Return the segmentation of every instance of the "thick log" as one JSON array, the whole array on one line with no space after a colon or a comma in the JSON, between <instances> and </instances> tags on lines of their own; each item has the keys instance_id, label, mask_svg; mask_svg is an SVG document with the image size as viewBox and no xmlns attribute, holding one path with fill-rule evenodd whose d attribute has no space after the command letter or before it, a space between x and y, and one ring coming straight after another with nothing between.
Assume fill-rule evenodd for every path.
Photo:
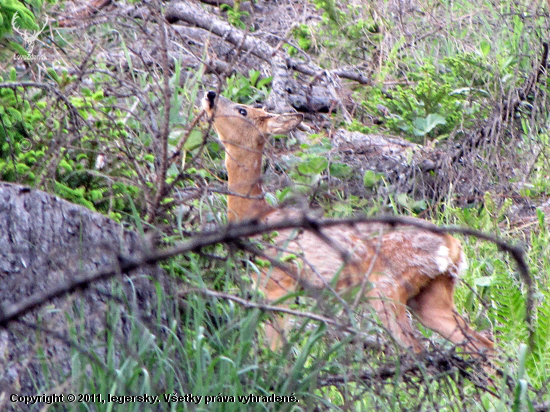
<instances>
[{"instance_id":1,"label":"thick log","mask_svg":"<svg viewBox=\"0 0 550 412\"><path fill-rule=\"evenodd\" d=\"M52 388L62 384L71 374L71 354L75 337L69 330L78 331L79 342L86 342L85 349L99 358L103 358L104 338L107 310L117 290L140 307L135 310L144 316L150 316L156 306L155 278L164 283L165 275L158 266L146 265L127 275L121 275L114 279L89 284L83 283L82 288L71 294L65 294L53 300L46 300L40 305L40 295L85 275L116 265L122 257L131 258L143 254L143 240L138 234L124 230L122 225L104 216L41 191L7 183L0 183L0 317L18 303L38 298L34 311L0 327L0 409L3 410L2 399L9 400L9 394L35 395L41 393L40 388ZM128 330L120 328L114 332L122 342ZM47 378L43 374L43 363L49 371Z\"/></svg>"}]
</instances>

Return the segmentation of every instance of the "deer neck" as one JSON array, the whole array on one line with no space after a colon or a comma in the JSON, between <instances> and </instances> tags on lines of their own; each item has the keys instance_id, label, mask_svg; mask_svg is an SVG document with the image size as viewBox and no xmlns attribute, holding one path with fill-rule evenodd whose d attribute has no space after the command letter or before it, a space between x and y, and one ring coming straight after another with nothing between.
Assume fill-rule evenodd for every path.
<instances>
[{"instance_id":1,"label":"deer neck","mask_svg":"<svg viewBox=\"0 0 550 412\"><path fill-rule=\"evenodd\" d=\"M243 220L260 218L274 210L264 199L261 181L262 169L262 154L263 146L256 150L226 145L226 156L225 160L228 176L228 188L230 193L234 193L236 195L228 195L227 203L228 215L228 220L231 222Z\"/></svg>"}]
</instances>

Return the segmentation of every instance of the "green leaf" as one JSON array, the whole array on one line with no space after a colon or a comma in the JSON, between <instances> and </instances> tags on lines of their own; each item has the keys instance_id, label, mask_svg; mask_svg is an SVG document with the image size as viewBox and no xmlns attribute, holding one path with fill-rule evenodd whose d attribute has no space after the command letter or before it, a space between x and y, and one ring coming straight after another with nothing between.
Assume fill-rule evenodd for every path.
<instances>
[{"instance_id":1,"label":"green leaf","mask_svg":"<svg viewBox=\"0 0 550 412\"><path fill-rule=\"evenodd\" d=\"M277 190L276 192L276 196L278 200L282 202L283 201L287 199L287 197L291 196L292 195L292 191L291 187L287 186L281 190Z\"/></svg>"},{"instance_id":2,"label":"green leaf","mask_svg":"<svg viewBox=\"0 0 550 412\"><path fill-rule=\"evenodd\" d=\"M30 168L30 167L23 163L17 163L16 166L16 170L18 174L24 174L31 169Z\"/></svg>"},{"instance_id":3,"label":"green leaf","mask_svg":"<svg viewBox=\"0 0 550 412\"><path fill-rule=\"evenodd\" d=\"M198 130L192 130L188 137L188 138L183 147L184 147L185 150L191 151L201 146L204 137L202 132Z\"/></svg>"},{"instance_id":4,"label":"green leaf","mask_svg":"<svg viewBox=\"0 0 550 412\"><path fill-rule=\"evenodd\" d=\"M15 42L11 41L10 40L9 44L12 50L13 50L17 53L22 56L28 56L28 53L22 46Z\"/></svg>"},{"instance_id":5,"label":"green leaf","mask_svg":"<svg viewBox=\"0 0 550 412\"><path fill-rule=\"evenodd\" d=\"M414 123L413 121L414 127L414 134L417 136L424 136L432 131L432 130L439 125L446 125L446 119L439 114L433 113L423 118L419 117L415 118Z\"/></svg>"},{"instance_id":6,"label":"green leaf","mask_svg":"<svg viewBox=\"0 0 550 412\"><path fill-rule=\"evenodd\" d=\"M103 198L103 194L101 190L95 189L97 190L91 190L89 193L90 197L94 203L102 199Z\"/></svg>"},{"instance_id":7,"label":"green leaf","mask_svg":"<svg viewBox=\"0 0 550 412\"><path fill-rule=\"evenodd\" d=\"M409 205L409 198L405 193L401 193L397 195L396 199L398 203L399 204L404 207L408 207Z\"/></svg>"},{"instance_id":8,"label":"green leaf","mask_svg":"<svg viewBox=\"0 0 550 412\"><path fill-rule=\"evenodd\" d=\"M351 177L352 171L351 167L343 163L331 163L329 169L331 175L337 178L344 178Z\"/></svg>"},{"instance_id":9,"label":"green leaf","mask_svg":"<svg viewBox=\"0 0 550 412\"><path fill-rule=\"evenodd\" d=\"M252 85L256 85L260 75L260 71L254 70L250 70L249 72L249 76L250 82Z\"/></svg>"},{"instance_id":10,"label":"green leaf","mask_svg":"<svg viewBox=\"0 0 550 412\"><path fill-rule=\"evenodd\" d=\"M304 162L299 164L297 168L300 173L307 175L313 175L322 173L326 169L328 165L328 161L326 158L318 156L320 157L315 157L308 160Z\"/></svg>"},{"instance_id":11,"label":"green leaf","mask_svg":"<svg viewBox=\"0 0 550 412\"><path fill-rule=\"evenodd\" d=\"M104 95L103 90L98 90L92 94L92 99L96 101L100 101L104 99Z\"/></svg>"},{"instance_id":12,"label":"green leaf","mask_svg":"<svg viewBox=\"0 0 550 412\"><path fill-rule=\"evenodd\" d=\"M49 68L48 67L47 72L52 79L57 83L59 84L60 83L60 79L56 72L53 68Z\"/></svg>"},{"instance_id":13,"label":"green leaf","mask_svg":"<svg viewBox=\"0 0 550 412\"><path fill-rule=\"evenodd\" d=\"M491 45L490 43L486 41L482 41L480 45L480 48L483 56L486 57L489 53L491 50Z\"/></svg>"},{"instance_id":14,"label":"green leaf","mask_svg":"<svg viewBox=\"0 0 550 412\"><path fill-rule=\"evenodd\" d=\"M21 112L16 109L11 107L7 107L6 109L9 114L17 121L22 122L23 120L21 113Z\"/></svg>"},{"instance_id":15,"label":"green leaf","mask_svg":"<svg viewBox=\"0 0 550 412\"><path fill-rule=\"evenodd\" d=\"M69 162L68 162L64 159L62 159L59 163L59 167L61 168L66 172L70 172L74 169L73 168Z\"/></svg>"},{"instance_id":16,"label":"green leaf","mask_svg":"<svg viewBox=\"0 0 550 412\"><path fill-rule=\"evenodd\" d=\"M270 85L273 79L272 76L268 76L270 77L263 78L259 80L256 86L259 89L261 89Z\"/></svg>"},{"instance_id":17,"label":"green leaf","mask_svg":"<svg viewBox=\"0 0 550 412\"><path fill-rule=\"evenodd\" d=\"M171 177L175 177L178 176L179 172L180 172L176 164L171 164L167 171L167 176Z\"/></svg>"},{"instance_id":18,"label":"green leaf","mask_svg":"<svg viewBox=\"0 0 550 412\"><path fill-rule=\"evenodd\" d=\"M371 170L366 170L363 177L363 182L365 187L368 188L373 188L380 180L380 175L375 172Z\"/></svg>"},{"instance_id":19,"label":"green leaf","mask_svg":"<svg viewBox=\"0 0 550 412\"><path fill-rule=\"evenodd\" d=\"M428 202L427 204L426 200L423 199L414 202L412 208L415 213L419 213L425 211L428 207Z\"/></svg>"}]
</instances>

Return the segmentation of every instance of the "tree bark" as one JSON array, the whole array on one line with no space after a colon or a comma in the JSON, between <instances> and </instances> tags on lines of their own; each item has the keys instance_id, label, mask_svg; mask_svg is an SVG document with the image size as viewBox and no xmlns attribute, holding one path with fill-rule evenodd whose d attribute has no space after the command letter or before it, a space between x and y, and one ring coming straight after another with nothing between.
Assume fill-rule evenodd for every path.
<instances>
[{"instance_id":1,"label":"tree bark","mask_svg":"<svg viewBox=\"0 0 550 412\"><path fill-rule=\"evenodd\" d=\"M0 316L8 307L31 297L39 296L45 292L77 277L113 266L124 256L131 258L142 254L145 242L138 234L124 230L122 226L102 215L43 192L8 183L0 183ZM104 356L101 348L105 348L106 312L117 293L134 304L141 315L150 316L156 306L155 279L165 284L165 275L158 266L149 265L124 276L96 283L69 295L57 298L14 322L0 326L0 409L2 409L2 399L8 400L11 393L26 395L41 394L39 388L51 388L64 382L71 373L71 353L75 348L75 341L100 358ZM114 334L122 340L129 331L129 327L121 327L119 322ZM47 378L43 374L42 363L46 363L50 373ZM41 352L46 355L41 361Z\"/></svg>"}]
</instances>

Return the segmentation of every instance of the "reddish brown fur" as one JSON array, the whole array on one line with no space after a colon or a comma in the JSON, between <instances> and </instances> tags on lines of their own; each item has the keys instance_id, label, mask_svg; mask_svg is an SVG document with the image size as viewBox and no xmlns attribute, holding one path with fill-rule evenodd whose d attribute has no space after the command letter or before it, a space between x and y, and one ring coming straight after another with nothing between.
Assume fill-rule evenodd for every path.
<instances>
[{"instance_id":1,"label":"reddish brown fur","mask_svg":"<svg viewBox=\"0 0 550 412\"><path fill-rule=\"evenodd\" d=\"M492 350L494 343L475 331L457 314L453 299L455 279L465 262L460 242L452 236L437 234L409 226L394 228L381 224L360 224L353 227L336 226L323 231L341 250L352 252L352 259L344 264L339 252L310 232L288 230L279 232L274 242L279 248L284 247L285 253L270 251L276 258L291 253L298 257L291 263L293 267L292 273L287 273L276 267L258 278L259 285L270 301L276 301L299 287L315 290L330 287L336 274L335 290L343 295L350 291L364 295L378 314L379 318L400 344L417 352L423 350L415 336L406 309L411 310L423 324L456 344L461 344L469 351ZM236 194L228 196L228 219L233 222L249 218L260 218L268 222L283 219L296 212L274 209L264 200L261 182L262 155L267 135L275 133L286 133L298 126L302 119L302 114L273 115L263 110L237 104L208 91L203 101L203 106L209 117L225 148L230 192ZM285 322L279 320L266 329L271 348L278 346Z\"/></svg>"}]
</instances>

